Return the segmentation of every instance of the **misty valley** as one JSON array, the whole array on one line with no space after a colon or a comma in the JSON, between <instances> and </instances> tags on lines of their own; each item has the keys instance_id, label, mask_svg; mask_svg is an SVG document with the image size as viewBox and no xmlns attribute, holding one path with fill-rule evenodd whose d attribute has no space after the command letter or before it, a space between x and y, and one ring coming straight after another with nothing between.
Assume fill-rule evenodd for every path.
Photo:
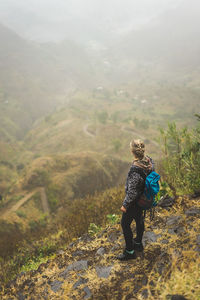
<instances>
[{"instance_id":1,"label":"misty valley","mask_svg":"<svg viewBox=\"0 0 200 300\"><path fill-rule=\"evenodd\" d=\"M147 221L147 233L154 230L156 238L151 249L146 235L147 250L145 267L139 261L131 272L137 270L135 279L139 286L145 279L147 269L150 275L146 285L152 294L141 294L142 286L135 291L136 299L167 299L164 289L165 282L169 283L166 290L172 292L174 285L170 274L174 274L178 283L180 275L175 267L176 262L184 274L189 259L189 274L195 274L190 283L197 288L197 278L199 272L196 268L198 231L192 222L199 224L198 214L199 208L195 194L199 200L200 171L200 66L199 17L194 8L188 10L188 1L183 1L180 5L162 14L158 21L153 20L139 30L134 30L105 39L102 47L94 40L86 40L69 37L60 41L35 41L17 33L11 27L0 23L0 230L0 294L3 299L36 299L28 297L35 292L37 299L86 299L92 297L88 291L74 289L76 273L72 267L72 291L70 286L65 287L67 298L63 298L59 288L51 288L51 292L41 294L41 287L33 287L40 277L40 267L63 269L66 260L70 262L80 252L80 259L85 261L86 254L94 257L95 265L110 265L111 252L119 250L112 247L120 241L120 207L124 197L124 185L132 160L129 145L131 140L140 139L144 141L148 155L155 160L156 168L161 176L159 199L166 196L176 199L175 206L163 210L159 207L154 222ZM123 282L118 291L119 279L110 280L108 285L114 299L132 299L129 284L124 274L130 277L127 269L120 270L119 266L115 264L116 272ZM109 299L105 281L99 282L92 272L80 284L84 284L91 280L90 290L95 289L96 299ZM182 222L188 241L181 230L179 236L172 232L171 215L181 216L177 222ZM23 280L33 280L34 284L24 298L20 298ZM103 247L108 255L101 263L94 251ZM193 286L194 292L188 292L191 299L197 299L198 293ZM19 282L12 287L9 283L16 278ZM188 16L193 17L193 23L184 15L187 8ZM188 278L186 273L182 279L186 287ZM186 290L178 285L177 290L185 294ZM197 209L197 213L185 214L192 209ZM182 252L178 254L174 251L179 245ZM161 265L166 263L168 267L160 271ZM156 255L159 256L160 265L156 265ZM70 290L74 298L69 298L68 289ZM177 259L174 266L170 257ZM55 277L57 283L61 278ZM158 279L158 287L154 285Z\"/></svg>"}]
</instances>

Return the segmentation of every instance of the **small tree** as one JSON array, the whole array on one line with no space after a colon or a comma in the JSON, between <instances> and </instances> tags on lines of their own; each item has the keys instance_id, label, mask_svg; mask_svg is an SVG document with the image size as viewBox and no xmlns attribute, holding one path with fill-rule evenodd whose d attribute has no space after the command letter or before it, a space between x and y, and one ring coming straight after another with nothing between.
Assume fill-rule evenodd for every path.
<instances>
[{"instance_id":1,"label":"small tree","mask_svg":"<svg viewBox=\"0 0 200 300\"><path fill-rule=\"evenodd\" d=\"M185 192L190 192L194 191L200 187L200 134L199 125L194 129L190 131L186 128L178 130L175 123L169 123L167 130L160 129L161 137L160 142L161 140L162 149L165 155L163 162L163 167L166 179L170 186L174 190L178 189ZM200 118L197 119L200 121Z\"/></svg>"},{"instance_id":2,"label":"small tree","mask_svg":"<svg viewBox=\"0 0 200 300\"><path fill-rule=\"evenodd\" d=\"M105 111L101 111L103 112L98 112L97 115L97 117L100 123L105 124L106 124L106 123L108 119L108 113Z\"/></svg>"},{"instance_id":3,"label":"small tree","mask_svg":"<svg viewBox=\"0 0 200 300\"><path fill-rule=\"evenodd\" d=\"M120 140L118 139L116 139L112 141L114 148L115 152L118 152L122 146L122 144Z\"/></svg>"}]
</instances>

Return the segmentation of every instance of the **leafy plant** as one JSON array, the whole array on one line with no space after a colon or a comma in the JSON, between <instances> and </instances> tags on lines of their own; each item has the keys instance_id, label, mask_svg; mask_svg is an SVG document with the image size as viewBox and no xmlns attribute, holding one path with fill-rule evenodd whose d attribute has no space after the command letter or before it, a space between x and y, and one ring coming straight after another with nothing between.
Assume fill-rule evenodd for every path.
<instances>
[{"instance_id":1,"label":"leafy plant","mask_svg":"<svg viewBox=\"0 0 200 300\"><path fill-rule=\"evenodd\" d=\"M49 176L48 171L47 171L43 169L35 169L33 173L30 176L27 181L26 187L31 188L37 187L40 186L47 186L49 184L50 180Z\"/></svg>"},{"instance_id":2,"label":"leafy plant","mask_svg":"<svg viewBox=\"0 0 200 300\"><path fill-rule=\"evenodd\" d=\"M190 131L186 128L178 129L175 123L168 123L168 129L166 130L160 129L161 137L162 150L164 154L163 165L164 172L164 176L170 188L176 193L176 189L182 193L194 192L200 185L200 136L199 125L194 129ZM200 124L200 120L198 119L198 120Z\"/></svg>"},{"instance_id":3,"label":"leafy plant","mask_svg":"<svg viewBox=\"0 0 200 300\"><path fill-rule=\"evenodd\" d=\"M166 181L162 181L160 184L160 189L157 195L156 196L155 200L158 205L159 200L160 202L161 197L168 195L171 195L172 193L172 192L167 182Z\"/></svg>"},{"instance_id":4,"label":"leafy plant","mask_svg":"<svg viewBox=\"0 0 200 300\"><path fill-rule=\"evenodd\" d=\"M31 231L36 231L38 227L38 223L36 221L32 220L30 221L29 222L29 226Z\"/></svg>"},{"instance_id":5,"label":"leafy plant","mask_svg":"<svg viewBox=\"0 0 200 300\"><path fill-rule=\"evenodd\" d=\"M98 233L101 229L102 228L94 223L90 223L89 227L88 232L90 235L94 235Z\"/></svg>"},{"instance_id":6,"label":"leafy plant","mask_svg":"<svg viewBox=\"0 0 200 300\"><path fill-rule=\"evenodd\" d=\"M23 211L19 210L17 212L16 210L16 215L17 213L18 217L22 218L26 218L26 215Z\"/></svg>"},{"instance_id":7,"label":"leafy plant","mask_svg":"<svg viewBox=\"0 0 200 300\"><path fill-rule=\"evenodd\" d=\"M115 214L109 214L108 213L107 218L109 222L109 223L113 225L118 223L120 220L120 216Z\"/></svg>"}]
</instances>

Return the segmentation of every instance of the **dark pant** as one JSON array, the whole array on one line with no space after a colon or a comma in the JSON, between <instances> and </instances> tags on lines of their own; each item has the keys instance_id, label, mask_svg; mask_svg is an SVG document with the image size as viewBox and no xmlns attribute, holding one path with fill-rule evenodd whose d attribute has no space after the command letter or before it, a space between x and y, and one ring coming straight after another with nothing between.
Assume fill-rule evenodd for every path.
<instances>
[{"instance_id":1,"label":"dark pant","mask_svg":"<svg viewBox=\"0 0 200 300\"><path fill-rule=\"evenodd\" d=\"M133 220L134 219L135 219L136 225L136 234L137 232L136 241L139 243L141 243L144 230L144 225L143 210L139 207L136 204L136 206L128 208L126 213L123 213L121 221L121 225L122 227L126 245L126 250L130 251L133 250L133 234L130 226Z\"/></svg>"}]
</instances>

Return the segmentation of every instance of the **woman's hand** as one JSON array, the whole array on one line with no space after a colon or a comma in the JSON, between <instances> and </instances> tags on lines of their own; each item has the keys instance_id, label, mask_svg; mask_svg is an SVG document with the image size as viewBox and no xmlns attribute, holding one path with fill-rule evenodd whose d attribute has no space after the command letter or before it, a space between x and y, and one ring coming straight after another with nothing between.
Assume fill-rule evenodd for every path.
<instances>
[{"instance_id":1,"label":"woman's hand","mask_svg":"<svg viewBox=\"0 0 200 300\"><path fill-rule=\"evenodd\" d=\"M123 205L120 209L122 212L126 213L126 209Z\"/></svg>"}]
</instances>

